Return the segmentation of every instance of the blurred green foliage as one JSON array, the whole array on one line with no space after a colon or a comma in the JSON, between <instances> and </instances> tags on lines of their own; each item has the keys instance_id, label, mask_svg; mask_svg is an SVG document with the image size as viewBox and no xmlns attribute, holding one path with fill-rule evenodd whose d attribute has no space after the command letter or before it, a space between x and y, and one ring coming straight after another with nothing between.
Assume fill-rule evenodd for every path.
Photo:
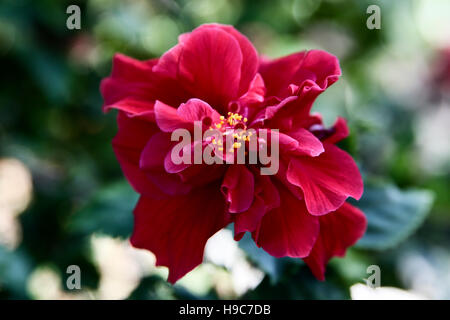
<instances>
[{"instance_id":1,"label":"blurred green foliage","mask_svg":"<svg viewBox=\"0 0 450 320\"><path fill-rule=\"evenodd\" d=\"M93 259L90 237L94 233L126 238L131 234L133 221L132 210L138 197L125 182L111 147L111 140L116 132L115 113L102 114L99 82L109 73L113 54L119 52L141 59L157 57L175 44L180 33L190 31L201 23L216 22L231 24L247 35L262 54L275 57L306 49L321 48L339 56L344 77L319 98L313 110L323 112L326 123L331 124L337 115L347 117L352 135L340 144L358 160L366 182L366 192L358 205L368 214L369 226L367 236L342 259L333 259L328 268L326 282L317 282L300 260L272 258L245 238L240 245L250 262L266 274L260 285L246 293L242 298L334 299L349 298L349 287L367 277L366 266L379 264L383 272L382 285L411 288L413 283L402 275L402 256L408 252L433 262L425 253L439 248L440 256L449 257L450 229L449 171L448 159L430 168L418 142L424 133L418 125L423 117L436 111L436 103L431 96L432 88L420 68L432 72L431 63L436 47L420 31L414 14L424 6L423 1L376 1L382 8L382 30L366 29L366 9L373 1L308 0L256 1L221 0L217 1L191 0L120 1L114 0L57 1L5 0L0 3L0 158L19 158L31 172L33 180L33 199L25 212L18 217L22 238L16 248L0 247L0 298L12 299L35 298L29 283L32 272L43 266L49 266L58 274L63 288L67 265L76 264L83 270L82 287L94 290L99 286L100 272ZM144 278L128 297L134 299L220 298L220 294L213 289L201 296L180 285L171 286L157 273ZM74 3L81 7L81 30L68 30L66 8ZM450 263L443 270L431 269L432 277L448 273L440 285L450 287ZM450 292L436 289L440 298L450 298ZM443 94L440 103L449 105Z\"/></svg>"}]
</instances>

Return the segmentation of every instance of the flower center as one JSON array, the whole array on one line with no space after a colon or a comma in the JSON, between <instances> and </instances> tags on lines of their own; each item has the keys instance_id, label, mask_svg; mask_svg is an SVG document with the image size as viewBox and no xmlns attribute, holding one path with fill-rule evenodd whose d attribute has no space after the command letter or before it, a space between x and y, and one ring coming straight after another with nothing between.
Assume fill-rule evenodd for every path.
<instances>
[{"instance_id":1,"label":"flower center","mask_svg":"<svg viewBox=\"0 0 450 320\"><path fill-rule=\"evenodd\" d=\"M212 139L212 143L218 146L218 151L223 151L225 142L226 141L229 152L234 152L234 149L238 149L245 145L245 142L249 142L251 137L253 133L251 131L247 131L247 123L248 119L237 113L228 112L228 117L220 116L220 120L210 126L209 130L215 130L220 132L221 137L215 137Z\"/></svg>"}]
</instances>

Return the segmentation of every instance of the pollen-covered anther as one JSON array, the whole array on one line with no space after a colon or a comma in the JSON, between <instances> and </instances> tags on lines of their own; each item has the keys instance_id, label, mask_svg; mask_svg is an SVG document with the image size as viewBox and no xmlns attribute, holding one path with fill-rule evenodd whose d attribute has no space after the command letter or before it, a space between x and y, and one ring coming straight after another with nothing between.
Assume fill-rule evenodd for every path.
<instances>
[{"instance_id":1,"label":"pollen-covered anther","mask_svg":"<svg viewBox=\"0 0 450 320\"><path fill-rule=\"evenodd\" d=\"M246 142L250 142L250 137L252 136L252 132L247 130L246 124L249 120L247 118L237 113L229 112L228 111L227 118L221 115L218 121L210 126L209 130L214 130L219 131L221 135L215 137L211 140L212 144L217 146L219 151L223 151L225 146L226 137L232 137L231 145L227 146L226 150L231 153L234 153L234 150L245 146Z\"/></svg>"}]
</instances>

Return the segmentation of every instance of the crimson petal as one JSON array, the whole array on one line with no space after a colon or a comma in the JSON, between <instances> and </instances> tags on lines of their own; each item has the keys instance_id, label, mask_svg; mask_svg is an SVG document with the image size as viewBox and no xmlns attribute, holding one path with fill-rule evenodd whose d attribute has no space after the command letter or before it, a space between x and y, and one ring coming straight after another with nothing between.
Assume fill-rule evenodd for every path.
<instances>
[{"instance_id":1,"label":"crimson petal","mask_svg":"<svg viewBox=\"0 0 450 320\"><path fill-rule=\"evenodd\" d=\"M179 75L181 80L192 95L212 105L217 109L225 110L228 103L236 98L239 90L241 74L241 68L243 57L238 41L231 34L216 28L200 28L193 31L184 41L182 45L183 49L180 55L179 62Z\"/></svg>"},{"instance_id":2,"label":"crimson petal","mask_svg":"<svg viewBox=\"0 0 450 320\"><path fill-rule=\"evenodd\" d=\"M149 140L143 149L140 158L140 168L154 184L160 188L165 194L172 195L187 194L192 188L191 184L183 182L178 174L169 173L166 171L164 165L167 154L170 153L174 143L170 139L170 134L162 132L156 132Z\"/></svg>"},{"instance_id":3,"label":"crimson petal","mask_svg":"<svg viewBox=\"0 0 450 320\"><path fill-rule=\"evenodd\" d=\"M317 279L324 280L325 269L328 262L332 257L337 256L343 257L346 253L346 249L356 243L356 241L362 237L367 227L367 221L365 215L357 208L345 202L339 209L326 215L319 217L320 227L320 234L309 256L303 259L307 264Z\"/></svg>"},{"instance_id":4,"label":"crimson petal","mask_svg":"<svg viewBox=\"0 0 450 320\"><path fill-rule=\"evenodd\" d=\"M149 138L158 131L156 125L143 121L137 118L130 118L123 112L119 112L117 119L119 129L115 137L112 142L114 152L125 176L133 188L139 193L147 196L160 198L166 196L160 190L139 167L140 155Z\"/></svg>"},{"instance_id":5,"label":"crimson petal","mask_svg":"<svg viewBox=\"0 0 450 320\"><path fill-rule=\"evenodd\" d=\"M259 228L252 234L256 244L273 256L278 257L282 257L286 256L303 258L309 255L318 236L319 232L319 218L309 214L303 202L295 197L283 186L278 186L278 190L280 194L280 207L276 208L265 214L261 221Z\"/></svg>"},{"instance_id":6,"label":"crimson petal","mask_svg":"<svg viewBox=\"0 0 450 320\"><path fill-rule=\"evenodd\" d=\"M301 188L303 192L307 208L310 213L314 215L322 215L335 210L341 206L349 196L358 200L361 196L363 191L363 182L357 166L351 156L344 151L333 145L324 143L325 151L320 156L312 158L308 157L295 157L290 160L287 172L287 178L289 182Z\"/></svg>"},{"instance_id":7,"label":"crimson petal","mask_svg":"<svg viewBox=\"0 0 450 320\"><path fill-rule=\"evenodd\" d=\"M259 71L263 77L267 90L267 95L280 97L284 95L295 87L300 88L307 82L316 87L319 91L323 91L332 84L337 81L341 73L338 59L334 56L324 51L318 50L312 50L293 54L273 60L265 61L261 62ZM294 85L293 87L289 88L290 85Z\"/></svg>"},{"instance_id":8,"label":"crimson petal","mask_svg":"<svg viewBox=\"0 0 450 320\"><path fill-rule=\"evenodd\" d=\"M255 193L254 200L251 206L248 210L237 215L235 217L234 223L235 239L241 238L246 231L252 232L256 230L263 216L269 211L280 206L280 197L277 189L269 176L255 175L256 182L255 183Z\"/></svg>"},{"instance_id":9,"label":"crimson petal","mask_svg":"<svg viewBox=\"0 0 450 320\"><path fill-rule=\"evenodd\" d=\"M156 255L156 266L167 266L169 270L168 282L173 283L200 264L203 259L204 246L210 237L229 223L229 218L225 212L225 205L222 196L218 190L218 186L211 186L206 188L199 188L188 195L172 197L165 200L155 200L142 196L139 201L134 211L135 220L133 233L130 242L135 247L149 250Z\"/></svg>"},{"instance_id":10,"label":"crimson petal","mask_svg":"<svg viewBox=\"0 0 450 320\"><path fill-rule=\"evenodd\" d=\"M252 173L247 169L245 165L231 165L228 169L225 175L221 188L224 195L229 204L229 213L236 213L245 211L249 209L253 201L254 193L254 178Z\"/></svg>"},{"instance_id":11,"label":"crimson petal","mask_svg":"<svg viewBox=\"0 0 450 320\"><path fill-rule=\"evenodd\" d=\"M182 102L187 100L190 96L175 80L163 75L153 72L153 68L158 64L159 60L155 59L144 61L140 61L121 54L115 54L113 61L113 68L110 76L102 80L100 90L104 99L103 111L105 112L112 108L123 110L124 104L120 102L125 99L133 101L146 102L151 107L155 101L159 100L172 105L178 105ZM134 107L136 112L142 112L146 111L145 109Z\"/></svg>"}]
</instances>

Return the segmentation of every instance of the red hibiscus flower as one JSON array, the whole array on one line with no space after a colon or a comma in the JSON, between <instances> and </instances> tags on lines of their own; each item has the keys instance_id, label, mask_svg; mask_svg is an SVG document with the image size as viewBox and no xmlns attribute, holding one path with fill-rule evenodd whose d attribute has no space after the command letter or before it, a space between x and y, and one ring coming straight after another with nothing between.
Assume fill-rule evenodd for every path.
<instances>
[{"instance_id":1,"label":"red hibiscus flower","mask_svg":"<svg viewBox=\"0 0 450 320\"><path fill-rule=\"evenodd\" d=\"M209 23L179 37L179 43L158 59L140 61L118 54L114 58L112 74L101 83L105 112L112 108L118 109L118 132L113 141L114 152L128 181L141 196L134 211L135 221L131 242L134 247L148 249L156 255L158 265L169 267L169 281L173 283L202 262L205 243L214 233L234 222L235 239L240 240L245 232L250 232L256 244L275 257L303 258L318 279L324 279L325 265L334 256L340 256L364 234L367 220L361 211L345 202L349 196L359 200L363 191L363 183L358 169L352 158L334 144L349 135L345 119L339 118L332 128L324 128L320 115L309 112L317 96L339 79L341 72L337 58L325 52L316 50L297 53L274 60L261 59L248 39L230 26ZM258 169L262 164L175 164L170 155L176 143L171 138L171 133L180 127L191 132L200 121L203 132L212 127L225 131L238 127L245 129L277 129L279 142L279 171L274 175L262 175ZM205 148L213 142L201 139L193 142ZM236 148L247 148L247 143L239 144Z\"/></svg>"}]
</instances>

